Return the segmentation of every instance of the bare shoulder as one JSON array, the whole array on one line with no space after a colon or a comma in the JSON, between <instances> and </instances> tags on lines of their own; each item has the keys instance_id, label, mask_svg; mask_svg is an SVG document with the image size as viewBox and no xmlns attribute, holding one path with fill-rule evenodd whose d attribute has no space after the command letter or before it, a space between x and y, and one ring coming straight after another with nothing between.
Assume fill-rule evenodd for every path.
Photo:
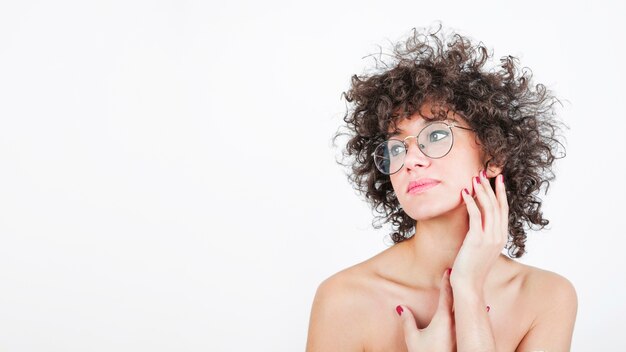
<instances>
[{"instance_id":1,"label":"bare shoulder","mask_svg":"<svg viewBox=\"0 0 626 352\"><path fill-rule=\"evenodd\" d=\"M573 305L577 305L577 294L574 286L571 281L561 275L551 271L523 264L519 264L523 266L521 270L523 278L523 291L528 297L536 299L538 306L552 305L560 301L559 305L566 304Z\"/></svg>"},{"instance_id":2,"label":"bare shoulder","mask_svg":"<svg viewBox=\"0 0 626 352\"><path fill-rule=\"evenodd\" d=\"M527 306L532 310L533 320L526 334L518 346L517 351L540 350L569 350L577 313L578 301L576 290L570 280L554 272L530 266L523 265L523 278L522 293L527 300Z\"/></svg>"},{"instance_id":3,"label":"bare shoulder","mask_svg":"<svg viewBox=\"0 0 626 352\"><path fill-rule=\"evenodd\" d=\"M365 331L359 327L359 323L365 320L366 310L362 309L368 299L367 290L361 290L363 281L359 274L358 268L352 267L337 273L322 281L318 287L312 304L307 342L306 352L319 351L364 351Z\"/></svg>"},{"instance_id":4,"label":"bare shoulder","mask_svg":"<svg viewBox=\"0 0 626 352\"><path fill-rule=\"evenodd\" d=\"M364 289L366 281L359 269L355 266L341 271L329 277L320 283L317 289L313 304L333 309L337 313L350 311L350 315L354 318L364 310L360 309L369 299L369 290Z\"/></svg>"}]
</instances>

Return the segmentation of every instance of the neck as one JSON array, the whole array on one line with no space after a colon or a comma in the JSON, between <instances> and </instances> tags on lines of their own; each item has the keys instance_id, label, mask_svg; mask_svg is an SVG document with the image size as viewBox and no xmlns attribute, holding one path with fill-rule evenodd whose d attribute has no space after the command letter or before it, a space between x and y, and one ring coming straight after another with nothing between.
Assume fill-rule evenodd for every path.
<instances>
[{"instance_id":1,"label":"neck","mask_svg":"<svg viewBox=\"0 0 626 352\"><path fill-rule=\"evenodd\" d=\"M460 206L436 218L417 220L415 235L409 239L399 243L403 257L402 263L406 263L405 271L407 280L411 286L429 288L439 287L441 279L445 270L452 267L455 259L469 229L469 217L465 205L461 204Z\"/></svg>"}]
</instances>

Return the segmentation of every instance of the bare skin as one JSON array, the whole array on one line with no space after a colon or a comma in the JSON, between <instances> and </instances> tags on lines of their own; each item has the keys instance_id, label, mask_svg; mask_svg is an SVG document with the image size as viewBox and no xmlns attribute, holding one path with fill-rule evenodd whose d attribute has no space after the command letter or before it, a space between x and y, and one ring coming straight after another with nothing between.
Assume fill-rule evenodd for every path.
<instances>
[{"instance_id":1,"label":"bare skin","mask_svg":"<svg viewBox=\"0 0 626 352\"><path fill-rule=\"evenodd\" d=\"M306 351L412 351L427 350L450 351L564 351L569 350L577 308L576 292L570 282L557 274L519 263L500 254L507 233L506 222L508 210L502 180L498 180L496 193L491 189L487 179L496 177L502 171L496 167L486 170L482 178L472 183L482 167L485 158L471 133L455 132L455 143L449 154L440 159L427 158L415 148L409 148L403 169L390 177L400 203L407 214L417 220L415 235L368 260L335 274L320 285L313 304ZM408 182L421 177L430 177L440 181L439 185L419 195L406 193ZM402 128L415 135L427 123L420 116L427 116L431 106L426 106L416 119L402 123ZM400 317L396 314L395 307L400 304L410 310ZM435 313L448 317L432 324ZM459 191L464 188L469 189L472 196L461 196ZM441 276L449 268L454 268L451 276ZM449 299L440 301L448 293Z\"/></svg>"},{"instance_id":2,"label":"bare skin","mask_svg":"<svg viewBox=\"0 0 626 352\"><path fill-rule=\"evenodd\" d=\"M337 273L325 282L344 292L334 292L338 297L345 296L352 297L351 309L344 314L352 315L357 308L360 319L351 319L347 334L363 336L362 347L353 350L364 351L408 351L406 345L401 321L394 309L399 302L410 307L419 329L427 328L437 308L439 293L439 287L410 284L398 269L402 249L410 244L410 239L386 250L366 261ZM531 327L535 318L550 305L546 301L546 292L542 292L538 287L548 287L555 281L563 280L557 274L520 263L502 255L495 264L486 282L484 291L485 301L490 307L489 316L498 351L515 351L520 343ZM316 350L308 347L307 351ZM355 297L354 292L360 293Z\"/></svg>"}]
</instances>

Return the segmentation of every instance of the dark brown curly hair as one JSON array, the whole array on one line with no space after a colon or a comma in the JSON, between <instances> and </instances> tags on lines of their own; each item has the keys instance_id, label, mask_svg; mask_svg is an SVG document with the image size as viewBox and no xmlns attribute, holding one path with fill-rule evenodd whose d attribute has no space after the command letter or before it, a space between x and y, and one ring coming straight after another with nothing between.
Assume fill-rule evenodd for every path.
<instances>
[{"instance_id":1,"label":"dark brown curly hair","mask_svg":"<svg viewBox=\"0 0 626 352\"><path fill-rule=\"evenodd\" d=\"M375 166L372 154L377 145L387 139L389 126L397 131L396 123L415 113L427 101L433 101L462 116L475 132L483 151L492 157L485 164L486 169L490 164L500 166L506 182L509 205L509 239L507 246L509 257L520 258L525 252L526 226L538 225L537 230L543 229L550 222L542 216L541 201L537 196L544 184L546 194L550 183L555 178L552 168L554 160L565 156L565 149L560 141L559 126L564 124L556 120L555 105L561 102L542 84L532 84L532 72L527 68L520 68L518 59L511 56L500 58L500 65L490 69L485 67L492 56L483 43L473 44L469 38L453 32L446 34L441 27L434 30L413 28L412 33L405 41L392 45L391 62L381 61L382 51L375 60L377 64L371 73L352 76L350 90L342 93L349 105L343 118L349 132L335 134L333 141L342 134L350 137L342 154L351 160L337 163L349 168L348 180L380 216L376 216L371 224L377 229L381 227L379 220L392 223L391 238L395 244L407 239L415 232L415 221L403 211L394 192L389 176L381 173ZM445 118L448 111L439 110L436 119ZM493 178L490 183L495 187Z\"/></svg>"}]
</instances>

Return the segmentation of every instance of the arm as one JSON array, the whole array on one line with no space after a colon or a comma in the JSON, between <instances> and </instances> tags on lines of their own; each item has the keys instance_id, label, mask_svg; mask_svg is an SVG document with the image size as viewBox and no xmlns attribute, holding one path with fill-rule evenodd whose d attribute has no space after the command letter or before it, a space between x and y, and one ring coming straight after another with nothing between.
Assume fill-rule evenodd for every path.
<instances>
[{"instance_id":1,"label":"arm","mask_svg":"<svg viewBox=\"0 0 626 352\"><path fill-rule=\"evenodd\" d=\"M495 338L491 328L484 301L483 287L488 274L506 243L508 235L508 218L509 208L502 176L497 176L495 194L488 180L485 169L478 176L474 178L473 183L476 201L465 188L461 193L465 202L469 216L469 230L455 259L453 266L451 280L454 302L457 346L458 351L496 351Z\"/></svg>"},{"instance_id":2,"label":"arm","mask_svg":"<svg viewBox=\"0 0 626 352\"><path fill-rule=\"evenodd\" d=\"M466 351L496 351L495 339L491 327L482 290L472 288L468 286L453 286L454 304L454 312L456 331L457 347L459 352Z\"/></svg>"},{"instance_id":3,"label":"arm","mask_svg":"<svg viewBox=\"0 0 626 352\"><path fill-rule=\"evenodd\" d=\"M518 346L516 350L521 352L532 351L569 351L570 349L577 311L578 301L575 289L571 282L563 277L553 273L550 273L542 278L535 284L533 284L537 291L542 291L536 293L534 302L538 305L538 313L531 327Z\"/></svg>"},{"instance_id":4,"label":"arm","mask_svg":"<svg viewBox=\"0 0 626 352\"><path fill-rule=\"evenodd\" d=\"M334 275L320 284L318 288L312 305L306 349L307 352L326 351L363 351L363 337L360 329L354 328L361 318L357 315L362 311L358 306L354 290L351 290Z\"/></svg>"}]
</instances>

